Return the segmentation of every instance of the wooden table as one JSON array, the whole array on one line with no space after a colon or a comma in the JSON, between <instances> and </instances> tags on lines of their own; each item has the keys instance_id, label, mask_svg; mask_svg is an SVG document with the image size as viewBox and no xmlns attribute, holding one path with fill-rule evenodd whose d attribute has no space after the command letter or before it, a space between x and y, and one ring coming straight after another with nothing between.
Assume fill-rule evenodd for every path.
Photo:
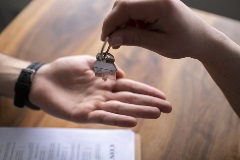
<instances>
[{"instance_id":1,"label":"wooden table","mask_svg":"<svg viewBox=\"0 0 240 160\"><path fill-rule=\"evenodd\" d=\"M126 71L127 78L132 79L149 84L162 90L166 93L168 99L173 105L173 111L169 114L162 114L160 118L156 120L143 120L139 119L138 125L132 129L141 135L142 160L165 160L169 159L192 160L198 160L209 159L213 160L240 159L240 120L231 108L225 97L199 61L188 58L177 60L173 60L162 57L145 49L134 47L122 47L118 50L110 50L115 57L118 65ZM89 54L95 56L100 50L102 43L100 40L101 28L105 16L110 10L114 1L86 0L35 0L0 34L0 50L8 55L31 61L36 61L49 62L59 57L73 55ZM96 124L77 124L58 119L46 114L47 113L33 111L29 109L18 109L12 106L12 100L1 97L0 102L0 126L17 127L63 127L86 128L117 128ZM206 21L226 34L240 45L240 23L235 21L204 12L196 11Z\"/></svg>"}]
</instances>

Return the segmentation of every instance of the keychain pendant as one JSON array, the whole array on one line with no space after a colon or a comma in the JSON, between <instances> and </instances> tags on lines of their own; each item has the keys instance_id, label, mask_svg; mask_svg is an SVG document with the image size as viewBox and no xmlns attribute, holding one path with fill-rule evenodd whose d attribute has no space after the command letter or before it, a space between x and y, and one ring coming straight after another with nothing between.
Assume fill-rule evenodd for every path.
<instances>
[{"instance_id":1,"label":"keychain pendant","mask_svg":"<svg viewBox=\"0 0 240 160\"><path fill-rule=\"evenodd\" d=\"M115 64L114 65L115 59L113 55L109 53L110 47L110 45L108 48L106 52L104 52L104 48L107 42L108 42L108 38L107 37L103 45L101 52L97 54L95 63L93 65L94 70L95 74L95 76L99 77L103 77L102 78L105 82L108 78L111 79L115 80L116 78L116 74L117 68Z\"/></svg>"}]
</instances>

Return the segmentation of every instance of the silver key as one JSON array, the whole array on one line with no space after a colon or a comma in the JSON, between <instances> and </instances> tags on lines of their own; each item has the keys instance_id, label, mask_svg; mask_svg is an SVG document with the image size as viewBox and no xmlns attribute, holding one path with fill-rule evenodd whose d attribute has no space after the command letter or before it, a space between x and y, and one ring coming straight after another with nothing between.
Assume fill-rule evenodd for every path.
<instances>
[{"instance_id":1,"label":"silver key","mask_svg":"<svg viewBox=\"0 0 240 160\"><path fill-rule=\"evenodd\" d=\"M97 54L95 63L93 65L94 70L95 74L95 76L100 77L105 81L109 78L110 79L116 79L116 74L117 68L115 64L114 65L115 60L113 55L109 53L110 47L110 45L108 48L106 52L104 52L104 50L105 46L108 41L108 39L107 37L103 45L101 52Z\"/></svg>"}]
</instances>

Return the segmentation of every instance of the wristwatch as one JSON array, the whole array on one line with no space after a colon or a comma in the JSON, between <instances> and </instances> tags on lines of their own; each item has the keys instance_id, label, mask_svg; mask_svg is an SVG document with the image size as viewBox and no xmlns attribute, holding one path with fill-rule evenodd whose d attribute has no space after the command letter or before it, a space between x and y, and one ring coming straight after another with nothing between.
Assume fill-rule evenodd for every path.
<instances>
[{"instance_id":1,"label":"wristwatch","mask_svg":"<svg viewBox=\"0 0 240 160\"><path fill-rule=\"evenodd\" d=\"M14 92L15 90L14 100L14 105L17 107L22 108L25 106L27 106L32 109L36 110L40 110L41 109L37 106L31 103L28 98L29 93L31 85L31 82L32 78L38 69L43 65L45 65L42 63L32 63L26 68L21 70L21 72L18 78L16 83L15 84Z\"/></svg>"}]
</instances>

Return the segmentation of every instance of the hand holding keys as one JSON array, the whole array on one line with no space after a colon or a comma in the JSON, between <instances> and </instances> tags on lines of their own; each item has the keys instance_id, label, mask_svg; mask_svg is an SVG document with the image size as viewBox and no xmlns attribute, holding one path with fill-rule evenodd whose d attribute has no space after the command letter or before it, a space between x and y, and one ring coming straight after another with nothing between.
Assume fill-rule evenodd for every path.
<instances>
[{"instance_id":1,"label":"hand holding keys","mask_svg":"<svg viewBox=\"0 0 240 160\"><path fill-rule=\"evenodd\" d=\"M117 68L115 64L114 65L115 60L113 55L109 53L110 47L111 47L110 45L105 53L104 50L105 46L108 41L108 37L107 37L104 43L100 53L98 53L96 57L96 61L93 65L94 70L95 74L95 76L100 77L105 81L109 78L110 79L116 79L116 74Z\"/></svg>"}]
</instances>

